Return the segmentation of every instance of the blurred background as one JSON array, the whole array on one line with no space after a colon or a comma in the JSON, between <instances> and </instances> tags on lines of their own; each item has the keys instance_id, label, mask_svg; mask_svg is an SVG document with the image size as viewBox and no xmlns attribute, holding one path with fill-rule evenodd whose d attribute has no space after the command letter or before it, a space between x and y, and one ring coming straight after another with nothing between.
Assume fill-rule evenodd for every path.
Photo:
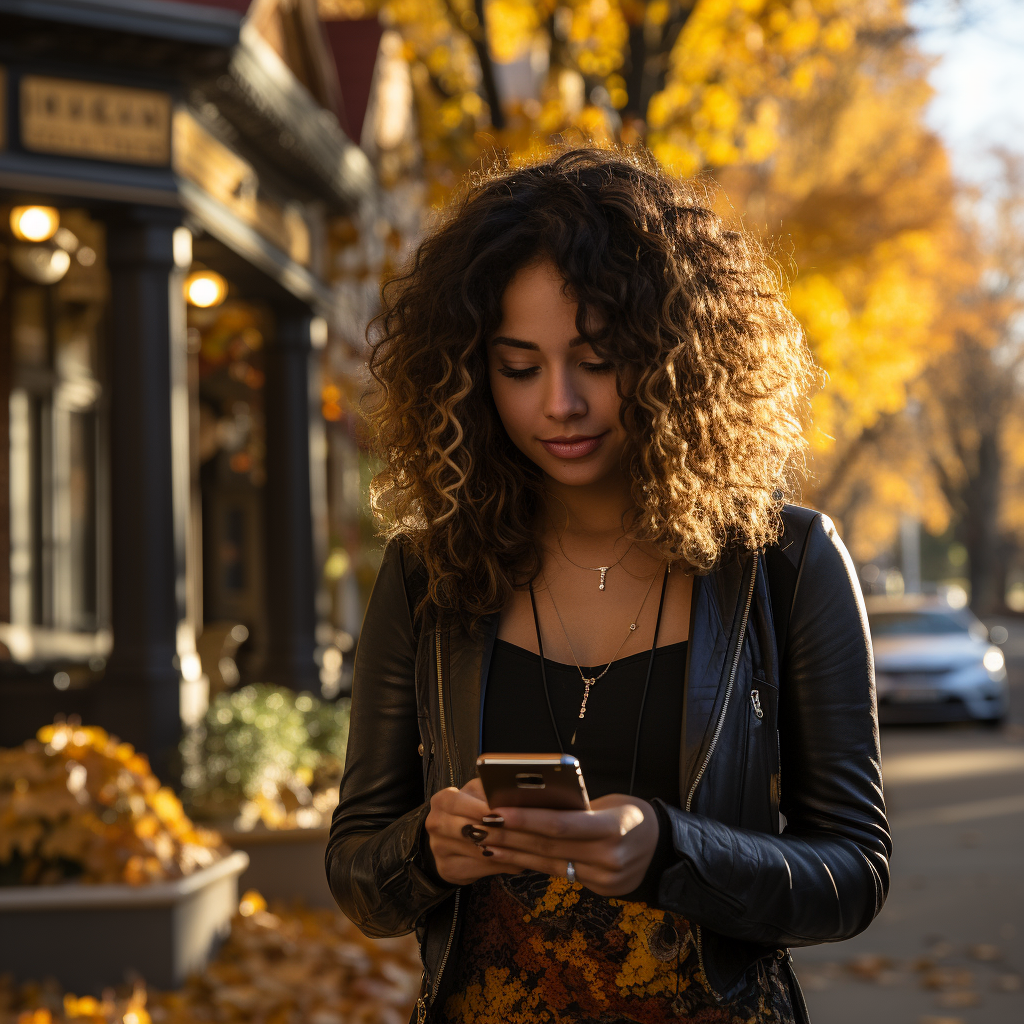
<instances>
[{"instance_id":1,"label":"blurred background","mask_svg":"<svg viewBox=\"0 0 1024 1024\"><path fill-rule=\"evenodd\" d=\"M833 516L857 563L875 638L886 792L894 829L893 893L877 923L856 940L796 954L814 1019L821 1024L997 1024L1024 1019L1024 786L1024 3L1007 0L0 0L0 399L0 746L0 1021L42 1024L82 1017L119 1024L208 1021L403 1022L419 985L414 943L364 941L335 910L323 879L322 852L345 751L352 654L381 553L366 506L370 467L358 412L369 324L382 280L400 265L464 174L495 156L532 157L557 138L646 145L671 174L700 178L717 208L763 238L828 383L814 398L809 480L800 500Z\"/></svg>"}]
</instances>

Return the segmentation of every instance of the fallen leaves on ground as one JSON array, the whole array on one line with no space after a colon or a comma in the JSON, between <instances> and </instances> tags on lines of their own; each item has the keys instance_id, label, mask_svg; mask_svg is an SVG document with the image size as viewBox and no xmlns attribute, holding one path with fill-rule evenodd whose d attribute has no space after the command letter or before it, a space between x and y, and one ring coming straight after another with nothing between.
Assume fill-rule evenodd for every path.
<instances>
[{"instance_id":1,"label":"fallen leaves on ground","mask_svg":"<svg viewBox=\"0 0 1024 1024\"><path fill-rule=\"evenodd\" d=\"M981 997L977 992L970 990L959 990L955 991L945 992L938 996L936 1002L940 1007L950 1009L961 1009L981 1005Z\"/></svg>"},{"instance_id":2,"label":"fallen leaves on ground","mask_svg":"<svg viewBox=\"0 0 1024 1024\"><path fill-rule=\"evenodd\" d=\"M1021 976L1014 974L1001 974L994 981L993 986L996 991L1005 992L1020 992L1024 986Z\"/></svg>"},{"instance_id":3,"label":"fallen leaves on ground","mask_svg":"<svg viewBox=\"0 0 1024 1024\"><path fill-rule=\"evenodd\" d=\"M1024 990L1024 981L1019 974L1007 971L1001 947L990 943L979 943L959 948L947 941L937 938L928 945L928 954L901 961L878 953L862 953L844 962L809 963L797 961L797 970L802 985L809 991L822 991L851 978L863 983L880 986L913 984L934 995L935 1004L942 1009L962 1009L982 1005L981 989L1001 993L1015 993ZM959 1019L935 1016L920 1019L935 1024L955 1024ZM974 969L962 964L964 960L975 961ZM961 964L947 962L959 957Z\"/></svg>"},{"instance_id":4,"label":"fallen leaves on ground","mask_svg":"<svg viewBox=\"0 0 1024 1024\"><path fill-rule=\"evenodd\" d=\"M859 979L866 981L878 981L884 972L891 971L894 966L894 961L887 957L874 954L862 954L847 962L846 967L847 971Z\"/></svg>"},{"instance_id":5,"label":"fallen leaves on ground","mask_svg":"<svg viewBox=\"0 0 1024 1024\"><path fill-rule=\"evenodd\" d=\"M956 988L964 988L974 985L974 973L970 970L940 967L923 972L920 981L922 988L934 990L944 990Z\"/></svg>"},{"instance_id":6,"label":"fallen leaves on ground","mask_svg":"<svg viewBox=\"0 0 1024 1024\"><path fill-rule=\"evenodd\" d=\"M973 945L969 948L968 953L973 959L983 962L995 962L1002 958L1000 948L992 944L981 943Z\"/></svg>"},{"instance_id":7,"label":"fallen leaves on ground","mask_svg":"<svg viewBox=\"0 0 1024 1024\"><path fill-rule=\"evenodd\" d=\"M251 891L243 896L228 939L207 969L193 976L182 989L171 992L147 992L143 983L119 992L109 990L99 999L62 993L54 983L27 983L17 986L9 976L0 979L0 1024L238 1024L406 1024L419 990L421 968L415 936L378 940L367 939L339 912L323 909L268 907L260 894Z\"/></svg>"}]
</instances>

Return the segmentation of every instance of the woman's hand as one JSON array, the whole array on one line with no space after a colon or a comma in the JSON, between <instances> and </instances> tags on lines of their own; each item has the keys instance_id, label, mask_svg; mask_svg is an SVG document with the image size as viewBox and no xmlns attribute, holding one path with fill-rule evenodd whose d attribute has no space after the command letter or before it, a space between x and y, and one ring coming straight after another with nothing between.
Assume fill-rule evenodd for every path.
<instances>
[{"instance_id":1,"label":"woman's hand","mask_svg":"<svg viewBox=\"0 0 1024 1024\"><path fill-rule=\"evenodd\" d=\"M657 848L659 831L656 813L650 803L620 794L611 794L591 801L591 811L561 811L520 808L505 808L483 813L499 814L505 820L502 827L488 827L482 846L493 853L487 865L503 873L516 873L527 868L552 876L566 876L568 860L573 862L577 880L595 893L611 897L625 895L640 885Z\"/></svg>"},{"instance_id":2,"label":"woman's hand","mask_svg":"<svg viewBox=\"0 0 1024 1024\"><path fill-rule=\"evenodd\" d=\"M433 795L425 825L437 872L442 879L454 885L467 885L482 877L502 873L515 874L524 869L507 863L499 864L498 859L478 843L489 835L481 823L484 817L492 814L486 801L480 779L474 778L460 790L452 787L441 790Z\"/></svg>"}]
</instances>

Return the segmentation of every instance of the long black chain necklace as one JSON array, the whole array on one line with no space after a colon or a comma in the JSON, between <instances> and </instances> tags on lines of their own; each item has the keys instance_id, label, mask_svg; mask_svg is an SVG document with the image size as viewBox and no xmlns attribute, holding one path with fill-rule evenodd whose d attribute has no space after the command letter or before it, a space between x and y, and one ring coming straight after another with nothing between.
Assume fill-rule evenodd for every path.
<instances>
[{"instance_id":1,"label":"long black chain necklace","mask_svg":"<svg viewBox=\"0 0 1024 1024\"><path fill-rule=\"evenodd\" d=\"M632 761L630 784L628 795L632 795L634 789L642 725L647 696L652 675L669 573L672 566L668 565L664 574L654 634L637 722ZM554 714L546 675L544 651L534 590L531 582L529 589L539 649L541 678L550 720L560 753L565 753L560 733Z\"/></svg>"}]
</instances>

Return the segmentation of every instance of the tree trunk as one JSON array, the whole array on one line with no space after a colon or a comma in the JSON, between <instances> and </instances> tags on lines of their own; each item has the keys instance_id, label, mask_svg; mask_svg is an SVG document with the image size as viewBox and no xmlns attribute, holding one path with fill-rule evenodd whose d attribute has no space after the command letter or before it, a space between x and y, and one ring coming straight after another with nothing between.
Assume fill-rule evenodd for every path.
<instances>
[{"instance_id":1,"label":"tree trunk","mask_svg":"<svg viewBox=\"0 0 1024 1024\"><path fill-rule=\"evenodd\" d=\"M668 70L671 51L694 6L694 0L680 0L677 7L665 23L659 27L648 24L644 21L631 25L628 32L626 70L625 76L628 101L622 112L624 116L646 120L647 109L652 97L663 88Z\"/></svg>"},{"instance_id":2,"label":"tree trunk","mask_svg":"<svg viewBox=\"0 0 1024 1024\"><path fill-rule=\"evenodd\" d=\"M475 0L474 7L479 23L476 32L470 34L480 62L482 83L490 110L492 126L497 130L503 129L506 123L487 40L484 0Z\"/></svg>"},{"instance_id":3,"label":"tree trunk","mask_svg":"<svg viewBox=\"0 0 1024 1024\"><path fill-rule=\"evenodd\" d=\"M969 577L971 588L971 607L978 615L1001 611L1004 606L1004 594L999 591L999 565L1004 546L998 523L999 498L1002 481L1002 458L999 448L999 438L994 429L988 429L979 439L976 471L965 493L966 515L963 525L963 541L969 553Z\"/></svg>"},{"instance_id":4,"label":"tree trunk","mask_svg":"<svg viewBox=\"0 0 1024 1024\"><path fill-rule=\"evenodd\" d=\"M646 118L646 106L643 102L646 54L645 26L641 23L629 26L628 43L627 69L625 77L627 93L629 98L622 114L641 119Z\"/></svg>"}]
</instances>

